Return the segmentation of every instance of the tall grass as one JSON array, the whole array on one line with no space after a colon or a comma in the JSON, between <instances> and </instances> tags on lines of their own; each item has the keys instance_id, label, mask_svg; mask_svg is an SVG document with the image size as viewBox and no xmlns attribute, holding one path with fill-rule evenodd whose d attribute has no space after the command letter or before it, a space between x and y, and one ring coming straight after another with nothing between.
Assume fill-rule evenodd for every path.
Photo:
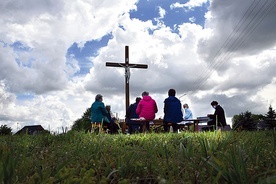
<instances>
[{"instance_id":1,"label":"tall grass","mask_svg":"<svg viewBox=\"0 0 276 184\"><path fill-rule=\"evenodd\" d=\"M4 136L0 137L0 183L276 183L276 168L275 150L276 139L275 132L271 131L263 132L217 132L210 132L192 133L184 132L177 134L170 133L166 134L159 133L126 135L122 134L115 135L103 134L104 133L95 134L80 132L70 132L61 135L11 136Z\"/></svg>"}]
</instances>

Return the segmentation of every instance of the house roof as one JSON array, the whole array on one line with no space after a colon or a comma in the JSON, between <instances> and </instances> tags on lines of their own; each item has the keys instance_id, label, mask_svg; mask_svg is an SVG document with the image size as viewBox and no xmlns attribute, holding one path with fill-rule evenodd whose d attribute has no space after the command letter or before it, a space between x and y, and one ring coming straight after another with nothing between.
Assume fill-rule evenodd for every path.
<instances>
[{"instance_id":1,"label":"house roof","mask_svg":"<svg viewBox=\"0 0 276 184\"><path fill-rule=\"evenodd\" d=\"M26 133L30 135L35 134L37 133L46 130L40 125L32 125L28 126L25 126L15 134L19 134Z\"/></svg>"}]
</instances>

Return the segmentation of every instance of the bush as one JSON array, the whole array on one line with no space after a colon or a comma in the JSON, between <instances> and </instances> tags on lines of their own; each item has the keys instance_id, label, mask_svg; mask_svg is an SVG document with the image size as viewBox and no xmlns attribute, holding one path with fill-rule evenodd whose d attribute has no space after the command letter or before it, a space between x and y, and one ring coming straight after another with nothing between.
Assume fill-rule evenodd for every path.
<instances>
[{"instance_id":1,"label":"bush","mask_svg":"<svg viewBox=\"0 0 276 184\"><path fill-rule=\"evenodd\" d=\"M0 128L0 135L11 135L12 133L12 129L9 127L6 126L8 125L1 125Z\"/></svg>"}]
</instances>

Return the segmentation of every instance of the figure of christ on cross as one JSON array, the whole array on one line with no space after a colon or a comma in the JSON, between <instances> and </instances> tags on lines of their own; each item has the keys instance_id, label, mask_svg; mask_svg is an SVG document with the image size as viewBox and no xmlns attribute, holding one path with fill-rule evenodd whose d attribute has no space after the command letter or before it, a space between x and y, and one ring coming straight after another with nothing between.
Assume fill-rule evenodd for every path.
<instances>
[{"instance_id":1,"label":"figure of christ on cross","mask_svg":"<svg viewBox=\"0 0 276 184\"><path fill-rule=\"evenodd\" d=\"M121 67L125 68L125 108L126 111L129 106L129 86L130 72L130 68L136 68L147 69L148 67L148 65L142 64L130 64L129 61L129 47L127 46L125 46L125 63L120 63L106 62L106 66L111 67Z\"/></svg>"}]
</instances>

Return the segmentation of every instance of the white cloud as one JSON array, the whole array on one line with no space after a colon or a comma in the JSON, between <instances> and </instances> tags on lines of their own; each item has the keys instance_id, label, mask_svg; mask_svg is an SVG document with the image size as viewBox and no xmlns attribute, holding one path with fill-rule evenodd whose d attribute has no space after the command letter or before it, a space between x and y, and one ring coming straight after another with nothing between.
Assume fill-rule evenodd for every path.
<instances>
[{"instance_id":1,"label":"white cloud","mask_svg":"<svg viewBox=\"0 0 276 184\"><path fill-rule=\"evenodd\" d=\"M166 13L166 10L160 7L158 7L159 9L159 14L161 19L165 17Z\"/></svg>"},{"instance_id":2,"label":"white cloud","mask_svg":"<svg viewBox=\"0 0 276 184\"><path fill-rule=\"evenodd\" d=\"M184 8L188 10L191 10L195 8L195 7L199 7L208 2L210 0L189 0L191 1L186 2L188 3L182 4L178 2L175 3L170 6L171 9L180 8Z\"/></svg>"},{"instance_id":3,"label":"white cloud","mask_svg":"<svg viewBox=\"0 0 276 184\"><path fill-rule=\"evenodd\" d=\"M191 21L192 23L196 21L196 18L194 17L190 17L189 19L190 23Z\"/></svg>"},{"instance_id":4,"label":"white cloud","mask_svg":"<svg viewBox=\"0 0 276 184\"><path fill-rule=\"evenodd\" d=\"M66 84L66 78L72 74L72 70L68 71L63 69L66 61L65 55L67 50L74 42L79 43L83 43L89 40L100 38L112 30L111 28L117 25L117 20L121 14L129 9L134 8L133 1L123 2L117 4L116 9L105 1L100 3L85 1L74 2L60 1L57 4L50 1L44 1L40 4L33 1L27 1L26 4L16 4L16 0L9 3L1 2L2 7L9 7L10 9L1 13L2 23L0 34L5 36L0 39L9 44L18 41L31 49L29 57L33 64L31 69L23 69L16 66L16 59L21 60L20 55L10 57L9 65L13 65L14 73L19 73L24 76L24 80L19 82L21 86L13 86L11 90L20 91L19 87L28 90L29 84L36 89L29 89L40 93L48 88L50 90L63 88ZM22 15L25 10L25 21L21 21L21 17L17 17L17 12ZM12 9L15 12L11 22L10 18ZM33 77L29 73L36 73ZM9 78L9 76L3 76L3 78ZM50 85L56 82L55 86ZM104 9L100 8L102 6L106 7ZM3 57L5 63L6 57ZM34 11L35 7L38 10ZM54 5L54 11L52 8Z\"/></svg>"}]
</instances>

